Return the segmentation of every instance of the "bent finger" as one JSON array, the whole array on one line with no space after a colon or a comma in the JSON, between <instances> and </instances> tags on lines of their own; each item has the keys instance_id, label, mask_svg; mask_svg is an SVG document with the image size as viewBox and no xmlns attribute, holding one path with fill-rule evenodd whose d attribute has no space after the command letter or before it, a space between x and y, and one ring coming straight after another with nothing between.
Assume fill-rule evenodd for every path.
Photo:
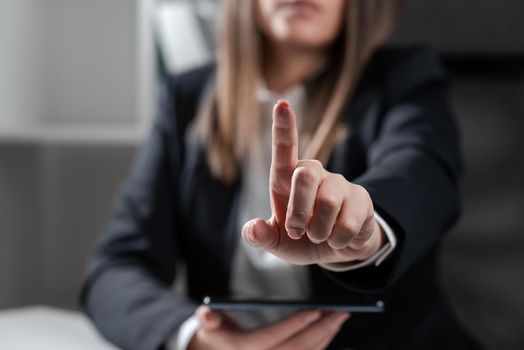
<instances>
[{"instance_id":1,"label":"bent finger","mask_svg":"<svg viewBox=\"0 0 524 350\"><path fill-rule=\"evenodd\" d=\"M291 182L291 188L286 217L285 227L290 238L295 239L300 239L305 232L312 215L318 189L323 179L324 170L320 162L316 160L300 161L296 169L294 170Z\"/></svg>"},{"instance_id":2,"label":"bent finger","mask_svg":"<svg viewBox=\"0 0 524 350\"><path fill-rule=\"evenodd\" d=\"M344 198L344 191L342 190L341 183L336 176L332 176L328 175L322 182L318 190L311 219L307 230L307 234L311 241L315 243L320 243L326 241L331 235L342 205Z\"/></svg>"},{"instance_id":3,"label":"bent finger","mask_svg":"<svg viewBox=\"0 0 524 350\"><path fill-rule=\"evenodd\" d=\"M352 244L354 240L366 240L370 237L365 237L361 235L362 229L370 213L372 218L372 209L369 208L369 201L366 192L359 190L354 190L349 197L345 199L335 225L331 236L328 241L328 244L335 249L342 249Z\"/></svg>"}]
</instances>

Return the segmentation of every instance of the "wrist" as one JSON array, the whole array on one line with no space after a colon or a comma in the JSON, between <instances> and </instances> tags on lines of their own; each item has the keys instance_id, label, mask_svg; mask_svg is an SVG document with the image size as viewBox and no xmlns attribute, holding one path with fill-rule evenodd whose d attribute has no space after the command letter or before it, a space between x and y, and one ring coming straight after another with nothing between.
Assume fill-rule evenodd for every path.
<instances>
[{"instance_id":1,"label":"wrist","mask_svg":"<svg viewBox=\"0 0 524 350\"><path fill-rule=\"evenodd\" d=\"M370 226L373 232L367 241L366 246L361 248L359 253L352 249L354 255L351 261L319 264L322 267L328 270L336 272L342 272L359 269L371 265L379 266L392 252L395 248L397 244L396 237L388 224L375 211L374 216L374 220L370 222ZM378 230L376 227L378 222Z\"/></svg>"},{"instance_id":2,"label":"wrist","mask_svg":"<svg viewBox=\"0 0 524 350\"><path fill-rule=\"evenodd\" d=\"M374 253L375 253L384 247L388 242L388 240L384 231L383 228L378 221L374 218L374 220L373 218L375 230L374 228L374 235L376 236L377 246L377 247Z\"/></svg>"},{"instance_id":3,"label":"wrist","mask_svg":"<svg viewBox=\"0 0 524 350\"><path fill-rule=\"evenodd\" d=\"M196 350L204 348L202 347L201 330L199 329L193 334L192 338L188 342L186 350Z\"/></svg>"},{"instance_id":4,"label":"wrist","mask_svg":"<svg viewBox=\"0 0 524 350\"><path fill-rule=\"evenodd\" d=\"M387 244L388 240L382 227L375 218L373 221L373 233L369 239L369 243L366 248L362 251L361 255L358 260L362 261L366 260L374 255Z\"/></svg>"},{"instance_id":5,"label":"wrist","mask_svg":"<svg viewBox=\"0 0 524 350\"><path fill-rule=\"evenodd\" d=\"M200 328L200 324L198 319L196 315L192 315L187 319L178 327L167 341L164 347L167 350L184 350L188 349L188 344L195 334Z\"/></svg>"}]
</instances>

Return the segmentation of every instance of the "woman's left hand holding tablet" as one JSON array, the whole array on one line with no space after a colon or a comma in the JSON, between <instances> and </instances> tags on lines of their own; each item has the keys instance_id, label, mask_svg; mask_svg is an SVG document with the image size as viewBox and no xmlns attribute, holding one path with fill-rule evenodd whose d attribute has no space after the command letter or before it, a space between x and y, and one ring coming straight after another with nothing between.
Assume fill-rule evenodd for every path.
<instances>
[{"instance_id":1,"label":"woman's left hand holding tablet","mask_svg":"<svg viewBox=\"0 0 524 350\"><path fill-rule=\"evenodd\" d=\"M318 160L298 160L298 136L295 114L287 102L281 99L275 106L273 112L272 141L272 156L269 187L271 202L272 217L268 220L258 219L249 220L243 227L242 234L245 241L252 245L263 249L288 262L299 265L340 263L364 260L376 253L386 243L384 232L374 218L374 208L369 194L363 187L347 181L342 175L328 172Z\"/></svg>"},{"instance_id":2,"label":"woman's left hand holding tablet","mask_svg":"<svg viewBox=\"0 0 524 350\"><path fill-rule=\"evenodd\" d=\"M325 349L350 315L344 312L324 313L320 311L302 311L291 314L285 318L253 330L244 330L230 317L224 312L214 311L205 306L200 306L195 313L200 325L187 347L188 350L210 350L214 349L227 350L290 350L294 349L309 350L318 350Z\"/></svg>"}]
</instances>

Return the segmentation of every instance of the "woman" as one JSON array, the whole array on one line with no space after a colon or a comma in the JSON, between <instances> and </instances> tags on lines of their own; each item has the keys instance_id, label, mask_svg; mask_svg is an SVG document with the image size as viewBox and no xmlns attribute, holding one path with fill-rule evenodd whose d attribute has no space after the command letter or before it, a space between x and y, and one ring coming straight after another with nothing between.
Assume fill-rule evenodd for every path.
<instances>
[{"instance_id":1,"label":"woman","mask_svg":"<svg viewBox=\"0 0 524 350\"><path fill-rule=\"evenodd\" d=\"M169 78L160 101L160 114L119 199L116 212L91 263L82 299L86 311L105 337L126 349L303 349L346 348L365 349L476 348L457 323L436 282L436 256L441 236L456 220L460 210L459 190L461 163L455 123L448 107L445 75L431 51L420 47L392 48L381 47L392 30L399 8L397 1L367 0L224 0L217 64ZM303 312L287 315L253 313L236 318L197 306L203 295L226 295L235 297L326 298L349 298L372 293L386 301L387 311L379 315L350 314ZM171 290L177 264L187 265L188 298Z\"/></svg>"}]
</instances>

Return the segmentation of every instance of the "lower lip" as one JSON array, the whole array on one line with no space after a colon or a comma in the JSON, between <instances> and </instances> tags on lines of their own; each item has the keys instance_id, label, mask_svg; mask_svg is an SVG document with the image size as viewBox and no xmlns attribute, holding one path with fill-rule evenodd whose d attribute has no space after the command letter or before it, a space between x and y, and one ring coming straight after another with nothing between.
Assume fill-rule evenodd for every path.
<instances>
[{"instance_id":1,"label":"lower lip","mask_svg":"<svg viewBox=\"0 0 524 350\"><path fill-rule=\"evenodd\" d=\"M303 1L299 1L297 2L289 3L285 4L284 8L290 11L294 14L299 15L309 15L318 12L318 7L313 4L309 2Z\"/></svg>"}]
</instances>

